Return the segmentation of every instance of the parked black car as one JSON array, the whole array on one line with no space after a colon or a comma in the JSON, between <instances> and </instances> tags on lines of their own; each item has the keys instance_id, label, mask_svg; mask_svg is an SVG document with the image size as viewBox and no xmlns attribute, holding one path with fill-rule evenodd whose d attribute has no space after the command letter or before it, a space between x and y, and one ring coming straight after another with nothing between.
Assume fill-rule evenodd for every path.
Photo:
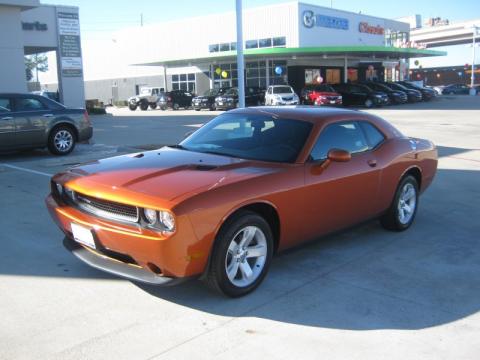
<instances>
[{"instance_id":1,"label":"parked black car","mask_svg":"<svg viewBox=\"0 0 480 360\"><path fill-rule=\"evenodd\" d=\"M89 140L92 136L93 130L89 117L85 109L68 108L43 96L31 94L11 93L0 93L0 151L6 151L35 148L42 148L46 147L55 155L66 155L73 150L77 142Z\"/></svg>"},{"instance_id":2,"label":"parked black car","mask_svg":"<svg viewBox=\"0 0 480 360\"><path fill-rule=\"evenodd\" d=\"M346 83L342 84L338 84L332 85L336 92L340 93L342 95L343 105L362 105L368 108L375 106L381 106L385 105L389 103L389 99L387 94L383 92L376 91L367 86L362 84L357 84Z\"/></svg>"},{"instance_id":3,"label":"parked black car","mask_svg":"<svg viewBox=\"0 0 480 360\"><path fill-rule=\"evenodd\" d=\"M421 87L406 81L400 81L397 83L409 89L420 91L422 95L422 99L425 101L429 101L437 96L435 90L423 87Z\"/></svg>"},{"instance_id":4,"label":"parked black car","mask_svg":"<svg viewBox=\"0 0 480 360\"><path fill-rule=\"evenodd\" d=\"M200 111L202 109L216 110L215 102L215 98L225 93L231 87L225 87L217 89L211 89L206 91L203 96L198 96L193 98L192 103L193 107L196 111Z\"/></svg>"},{"instance_id":5,"label":"parked black car","mask_svg":"<svg viewBox=\"0 0 480 360\"><path fill-rule=\"evenodd\" d=\"M391 104L403 104L407 102L408 98L406 92L397 90L393 90L386 86L382 83L376 82L366 82L365 85L376 91L380 91L386 93L388 96Z\"/></svg>"},{"instance_id":6,"label":"parked black car","mask_svg":"<svg viewBox=\"0 0 480 360\"><path fill-rule=\"evenodd\" d=\"M406 93L408 98L408 102L412 102L410 103L422 101L422 94L420 91L408 88L400 84L391 82L387 82L383 84L393 90L400 91L402 91Z\"/></svg>"},{"instance_id":7,"label":"parked black car","mask_svg":"<svg viewBox=\"0 0 480 360\"><path fill-rule=\"evenodd\" d=\"M468 95L470 90L470 87L464 84L451 84L443 88L442 93L444 95Z\"/></svg>"},{"instance_id":8,"label":"parked black car","mask_svg":"<svg viewBox=\"0 0 480 360\"><path fill-rule=\"evenodd\" d=\"M227 90L224 94L220 95L215 98L215 106L217 110L226 110L236 108L238 105L238 88L234 87ZM265 96L265 90L261 88L257 87L245 87L245 102L246 106L256 106L263 105Z\"/></svg>"},{"instance_id":9,"label":"parked black car","mask_svg":"<svg viewBox=\"0 0 480 360\"><path fill-rule=\"evenodd\" d=\"M192 107L192 103L193 95L189 92L185 90L174 90L165 93L159 94L158 105L162 111L168 108L172 108L173 110L177 110L181 107L187 109Z\"/></svg>"}]
</instances>

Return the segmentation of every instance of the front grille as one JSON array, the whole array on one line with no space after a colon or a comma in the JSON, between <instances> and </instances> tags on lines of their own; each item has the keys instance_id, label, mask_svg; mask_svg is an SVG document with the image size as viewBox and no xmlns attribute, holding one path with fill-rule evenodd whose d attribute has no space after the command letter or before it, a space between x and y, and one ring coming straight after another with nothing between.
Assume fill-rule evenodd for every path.
<instances>
[{"instance_id":1,"label":"front grille","mask_svg":"<svg viewBox=\"0 0 480 360\"><path fill-rule=\"evenodd\" d=\"M84 211L103 218L120 221L133 222L138 222L139 218L139 211L137 207L129 205L121 204L114 202L93 197L78 193L75 192L74 201L78 207Z\"/></svg>"},{"instance_id":2,"label":"front grille","mask_svg":"<svg viewBox=\"0 0 480 360\"><path fill-rule=\"evenodd\" d=\"M293 100L293 97L283 97L281 98L285 101L289 101Z\"/></svg>"},{"instance_id":3,"label":"front grille","mask_svg":"<svg viewBox=\"0 0 480 360\"><path fill-rule=\"evenodd\" d=\"M337 97L339 96L327 96L327 100L332 101L340 99Z\"/></svg>"}]
</instances>

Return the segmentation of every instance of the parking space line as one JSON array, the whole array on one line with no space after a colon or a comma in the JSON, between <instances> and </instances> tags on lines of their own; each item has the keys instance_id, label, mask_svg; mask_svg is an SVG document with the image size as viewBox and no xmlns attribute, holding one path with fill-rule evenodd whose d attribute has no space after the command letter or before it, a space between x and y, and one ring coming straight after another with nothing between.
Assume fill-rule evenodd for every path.
<instances>
[{"instance_id":1,"label":"parking space line","mask_svg":"<svg viewBox=\"0 0 480 360\"><path fill-rule=\"evenodd\" d=\"M48 177L52 177L54 175L52 174L51 174L39 171L26 168L20 167L13 165L2 163L0 163L0 166L2 166L16 170L27 172L34 174L40 175Z\"/></svg>"}]
</instances>

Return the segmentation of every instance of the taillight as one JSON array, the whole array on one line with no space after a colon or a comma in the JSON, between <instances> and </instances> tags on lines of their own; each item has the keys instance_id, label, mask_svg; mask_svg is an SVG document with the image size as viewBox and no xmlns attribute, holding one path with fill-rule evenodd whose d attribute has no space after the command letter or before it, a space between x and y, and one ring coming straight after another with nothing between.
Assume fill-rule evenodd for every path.
<instances>
[{"instance_id":1,"label":"taillight","mask_svg":"<svg viewBox=\"0 0 480 360\"><path fill-rule=\"evenodd\" d=\"M91 126L91 122L87 111L85 109L84 114L84 119L86 123L90 126Z\"/></svg>"}]
</instances>

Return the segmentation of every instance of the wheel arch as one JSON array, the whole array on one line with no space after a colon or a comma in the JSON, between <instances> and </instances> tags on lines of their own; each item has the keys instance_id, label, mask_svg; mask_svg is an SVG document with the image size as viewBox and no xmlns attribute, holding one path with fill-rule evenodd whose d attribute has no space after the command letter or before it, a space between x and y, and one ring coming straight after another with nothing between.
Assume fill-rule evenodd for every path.
<instances>
[{"instance_id":1,"label":"wheel arch","mask_svg":"<svg viewBox=\"0 0 480 360\"><path fill-rule=\"evenodd\" d=\"M52 126L48 131L47 137L47 141L49 140L51 135L54 130L60 127L64 126L70 128L73 132L75 137L75 141L78 141L79 135L79 134L78 130L76 126L70 122L65 120L61 120L52 125Z\"/></svg>"},{"instance_id":2,"label":"wheel arch","mask_svg":"<svg viewBox=\"0 0 480 360\"><path fill-rule=\"evenodd\" d=\"M409 175L413 176L416 180L417 181L419 190L423 189L422 188L422 175L423 175L420 167L416 166L412 166L405 170L405 171L400 178L399 182L405 177Z\"/></svg>"},{"instance_id":3,"label":"wheel arch","mask_svg":"<svg viewBox=\"0 0 480 360\"><path fill-rule=\"evenodd\" d=\"M249 211L257 214L265 219L269 225L273 235L274 246L273 253L275 254L278 250L280 239L280 219L277 208L270 202L262 200L259 200L248 203L244 203L233 209L223 217L215 232L214 239L203 274L201 275L202 279L207 273L211 263L211 256L217 240L218 235L229 222L233 218L240 213L244 211Z\"/></svg>"}]
</instances>

